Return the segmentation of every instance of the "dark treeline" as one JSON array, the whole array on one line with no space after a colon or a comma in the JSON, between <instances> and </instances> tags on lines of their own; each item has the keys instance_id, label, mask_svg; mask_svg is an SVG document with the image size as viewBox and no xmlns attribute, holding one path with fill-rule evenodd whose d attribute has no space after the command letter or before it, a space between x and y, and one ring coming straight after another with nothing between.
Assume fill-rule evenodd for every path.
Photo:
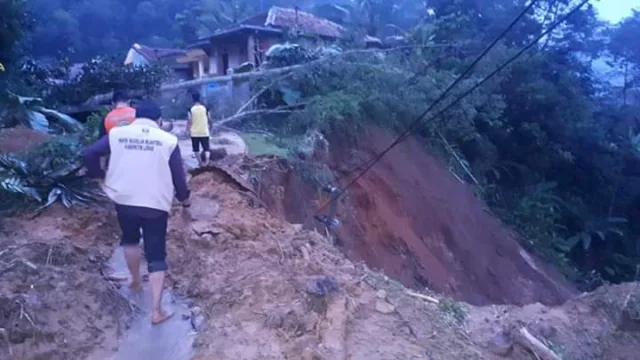
<instances>
[{"instance_id":1,"label":"dark treeline","mask_svg":"<svg viewBox=\"0 0 640 360\"><path fill-rule=\"evenodd\" d=\"M28 45L30 54L37 57L56 56L70 51L74 59L81 60L100 55L108 55L125 51L135 42L160 47L173 47L194 41L199 37L255 13L265 10L274 5L292 5L293 1L272 0L252 1L196 0L28 0L28 7L36 24Z\"/></svg>"},{"instance_id":2,"label":"dark treeline","mask_svg":"<svg viewBox=\"0 0 640 360\"><path fill-rule=\"evenodd\" d=\"M82 60L99 55L108 55L125 51L134 42L161 47L179 46L262 11L266 11L272 6L300 7L305 10L315 12L338 22L362 25L372 34L383 30L384 25L398 26L407 29L419 22L427 13L427 7L420 1L407 0L399 1L340 1L252 0L29 0L26 5L34 21L34 30L25 43L30 54L37 57L54 57L71 52L73 60Z\"/></svg>"}]
</instances>

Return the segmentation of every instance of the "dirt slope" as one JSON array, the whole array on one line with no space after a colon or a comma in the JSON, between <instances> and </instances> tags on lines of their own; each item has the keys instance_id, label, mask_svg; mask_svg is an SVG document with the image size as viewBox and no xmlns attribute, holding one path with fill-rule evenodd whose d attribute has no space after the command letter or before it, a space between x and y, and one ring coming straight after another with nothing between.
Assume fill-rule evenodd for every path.
<instances>
[{"instance_id":1,"label":"dirt slope","mask_svg":"<svg viewBox=\"0 0 640 360\"><path fill-rule=\"evenodd\" d=\"M500 303L525 304L538 301L548 304L559 304L571 297L574 292L569 284L555 272L546 268L521 248L512 233L503 227L500 222L485 210L484 204L473 195L466 185L456 179L414 139L409 139L392 150L349 190L347 199L341 203L339 213L343 225L336 230L337 240L349 258L354 261L363 261L372 268L379 269L407 286L420 289L426 287L474 304ZM309 171L271 170L261 175L261 196L270 207L288 221L304 223L307 228L317 226L312 216L320 203L316 191L308 181ZM336 141L330 142L328 162L335 175L342 178L342 183L347 184L352 177L344 177L344 170L353 169L381 151L396 138L386 131L373 129L362 137L357 148L352 143Z\"/></svg>"},{"instance_id":2,"label":"dirt slope","mask_svg":"<svg viewBox=\"0 0 640 360\"><path fill-rule=\"evenodd\" d=\"M638 305L637 284L631 284L605 289L557 308L547 308L543 306L478 308L438 297L438 304L409 295L402 285L349 260L323 237L271 216L250 193L219 171L201 173L189 180L193 193L193 207L189 212L176 208L171 216L168 248L171 285L191 298L200 309L199 315L191 319L197 331L196 349L197 359L305 359L324 360L347 359L532 359L537 358L511 343L507 358L492 354L490 344L495 335L526 325L532 333L576 359L625 359L640 350L640 333L619 330L616 321L625 303ZM6 304L21 300L28 320L18 307L8 311L4 305L0 325L9 335L8 342L0 342L0 358L19 359L105 359L113 347L119 324L125 323L130 314L110 283L101 277L102 254L117 243L114 220L107 210L77 209L71 212L55 209L33 220L26 217L3 220L2 249L12 244L11 259L24 259L38 268L33 272L19 265L11 270L14 276L3 276L0 296ZM32 246L55 250L40 251Z\"/></svg>"},{"instance_id":3,"label":"dirt slope","mask_svg":"<svg viewBox=\"0 0 640 360\"><path fill-rule=\"evenodd\" d=\"M190 214L177 209L172 216L170 256L174 284L198 303L206 317L200 327L196 351L202 359L500 359L491 351L493 339L503 332L510 333L523 326L568 358L599 359L606 353L608 359L630 359L621 348L639 350L638 334L619 331L615 326L626 296L633 295L633 304L638 302L636 283L610 288L552 309L537 304L526 307L496 306L480 308L434 296L440 300L437 304L409 295L402 285L349 260L322 236L275 218L257 204L253 197L223 174L217 172L197 174L191 181L195 201ZM314 295L312 290L318 287L317 279L330 278L335 288L323 296ZM532 354L512 344L508 359L536 359ZM609 311L595 311L604 301ZM594 325L585 332L585 324Z\"/></svg>"},{"instance_id":4,"label":"dirt slope","mask_svg":"<svg viewBox=\"0 0 640 360\"><path fill-rule=\"evenodd\" d=\"M26 216L11 218L0 218L0 359L86 359L90 358L103 359L116 345L117 337L128 323L132 310L128 302L119 296L115 287L102 276L102 267L117 239L117 223L111 208L66 210L60 206L55 206L38 217Z\"/></svg>"}]
</instances>

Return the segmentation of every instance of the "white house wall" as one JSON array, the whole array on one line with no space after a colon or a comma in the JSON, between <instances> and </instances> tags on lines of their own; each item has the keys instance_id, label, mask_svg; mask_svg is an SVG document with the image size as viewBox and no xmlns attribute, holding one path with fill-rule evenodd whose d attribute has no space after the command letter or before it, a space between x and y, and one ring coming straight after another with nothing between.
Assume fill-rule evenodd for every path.
<instances>
[{"instance_id":1,"label":"white house wall","mask_svg":"<svg viewBox=\"0 0 640 360\"><path fill-rule=\"evenodd\" d=\"M128 52L124 62L124 66L125 65L144 66L149 64L149 62L141 55L135 49L131 48Z\"/></svg>"}]
</instances>

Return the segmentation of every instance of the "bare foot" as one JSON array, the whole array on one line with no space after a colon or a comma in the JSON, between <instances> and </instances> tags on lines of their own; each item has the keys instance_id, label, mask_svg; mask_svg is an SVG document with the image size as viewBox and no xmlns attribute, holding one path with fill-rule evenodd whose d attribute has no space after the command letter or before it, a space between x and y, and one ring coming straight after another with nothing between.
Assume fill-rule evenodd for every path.
<instances>
[{"instance_id":1,"label":"bare foot","mask_svg":"<svg viewBox=\"0 0 640 360\"><path fill-rule=\"evenodd\" d=\"M153 312L151 323L152 321L152 325L157 325L162 323L171 318L174 314L172 313L166 313L162 311L158 312Z\"/></svg>"},{"instance_id":2,"label":"bare foot","mask_svg":"<svg viewBox=\"0 0 640 360\"><path fill-rule=\"evenodd\" d=\"M142 292L142 286L140 281L139 280L137 281L131 281L130 285L129 283L129 288L133 291L137 293Z\"/></svg>"}]
</instances>

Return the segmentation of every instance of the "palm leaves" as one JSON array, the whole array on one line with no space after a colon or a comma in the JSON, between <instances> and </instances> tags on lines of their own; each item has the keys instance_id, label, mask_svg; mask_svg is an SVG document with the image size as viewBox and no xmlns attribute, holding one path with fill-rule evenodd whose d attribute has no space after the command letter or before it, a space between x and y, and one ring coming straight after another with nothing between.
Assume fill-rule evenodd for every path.
<instances>
[{"instance_id":1,"label":"palm leaves","mask_svg":"<svg viewBox=\"0 0 640 360\"><path fill-rule=\"evenodd\" d=\"M41 98L19 96L7 91L7 103L9 112L13 115L13 124L4 124L4 126L22 124L38 131L47 133L51 131L54 126L58 127L62 132L71 133L75 133L83 130L83 125L72 117L54 110L43 107Z\"/></svg>"},{"instance_id":2,"label":"palm leaves","mask_svg":"<svg viewBox=\"0 0 640 360\"><path fill-rule=\"evenodd\" d=\"M79 173L82 167L80 156L80 140L76 137L67 138L60 137L25 153L0 155L0 211L14 211L26 207L36 207L41 210L57 202L61 202L66 207L70 207L75 204L82 204L99 201L104 198L101 191Z\"/></svg>"},{"instance_id":3,"label":"palm leaves","mask_svg":"<svg viewBox=\"0 0 640 360\"><path fill-rule=\"evenodd\" d=\"M6 154L0 155L0 211L13 211L38 204L42 210L59 200L66 208L78 203L84 203L98 200L103 196L96 188L79 174L82 164L80 156L83 136L87 135L83 125L68 115L44 107L40 98L18 96L6 91L7 109L13 119L4 125L24 124L35 130L43 132L52 132L54 127L61 133L76 134L69 136L58 136L54 139L24 153Z\"/></svg>"},{"instance_id":4,"label":"palm leaves","mask_svg":"<svg viewBox=\"0 0 640 360\"><path fill-rule=\"evenodd\" d=\"M602 242L606 241L612 236L616 236L619 238L624 238L625 234L624 233L623 225L628 224L628 219L612 217L610 218L596 220L592 223L588 223L585 230L568 239L567 242L559 245L562 250L569 251L580 244L584 250L589 250L592 245L592 241L595 239Z\"/></svg>"}]
</instances>

